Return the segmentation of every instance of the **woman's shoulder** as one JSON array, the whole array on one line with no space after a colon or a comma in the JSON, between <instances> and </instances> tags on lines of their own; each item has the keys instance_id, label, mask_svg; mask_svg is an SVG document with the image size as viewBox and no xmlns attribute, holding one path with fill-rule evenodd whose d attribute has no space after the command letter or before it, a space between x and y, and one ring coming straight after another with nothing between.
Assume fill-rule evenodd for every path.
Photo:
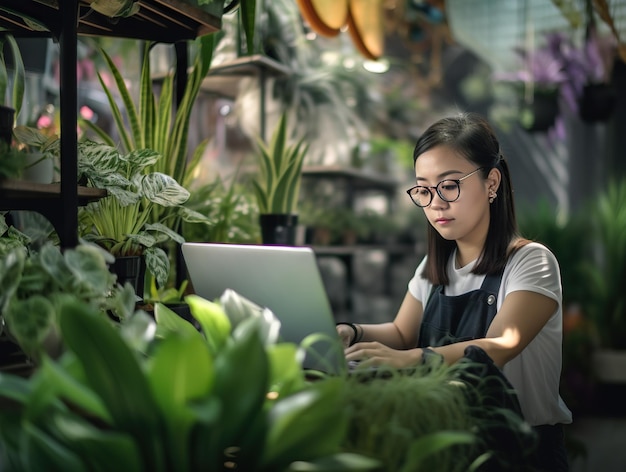
<instances>
[{"instance_id":1,"label":"woman's shoulder","mask_svg":"<svg viewBox=\"0 0 626 472\"><path fill-rule=\"evenodd\" d=\"M557 259L553 252L545 245L539 242L526 240L523 244L519 244L510 256L507 265L510 270L515 271L521 269L539 271L559 272L559 264Z\"/></svg>"},{"instance_id":2,"label":"woman's shoulder","mask_svg":"<svg viewBox=\"0 0 626 472\"><path fill-rule=\"evenodd\" d=\"M511 245L511 249L510 260L527 258L530 257L547 257L556 261L556 258L552 251L545 245L539 242L530 240L520 239Z\"/></svg>"}]
</instances>

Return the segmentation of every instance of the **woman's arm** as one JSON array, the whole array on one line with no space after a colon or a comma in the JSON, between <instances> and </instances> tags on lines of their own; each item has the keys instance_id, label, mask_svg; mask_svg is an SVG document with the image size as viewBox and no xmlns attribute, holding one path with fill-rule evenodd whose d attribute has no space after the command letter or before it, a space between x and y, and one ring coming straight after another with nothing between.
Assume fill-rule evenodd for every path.
<instances>
[{"instance_id":1,"label":"woman's arm","mask_svg":"<svg viewBox=\"0 0 626 472\"><path fill-rule=\"evenodd\" d=\"M466 347L473 345L479 346L493 359L495 364L501 367L521 352L535 337L554 313L558 306L556 301L544 295L528 291L516 291L507 295L500 310L494 319L485 338L430 348L443 356L446 363L451 364L462 358ZM411 345L404 347L392 347L378 338L376 340L368 339L345 350L347 360L360 360L365 365L387 365L399 368L412 366L421 363L423 349L408 349ZM372 334L374 325L365 325L365 333ZM397 320L402 312L402 308L394 322L402 323L404 319ZM389 323L381 326L393 325ZM407 305L411 305L410 300Z\"/></svg>"},{"instance_id":2,"label":"woman's arm","mask_svg":"<svg viewBox=\"0 0 626 472\"><path fill-rule=\"evenodd\" d=\"M465 348L470 345L475 345L480 347L493 359L495 364L501 367L520 353L537 335L545 325L558 307L557 302L545 295L528 291L516 291L507 295L499 311L492 322L485 338L462 342L445 346L432 348L436 352L442 355L447 363L453 363L462 358Z\"/></svg>"}]
</instances>

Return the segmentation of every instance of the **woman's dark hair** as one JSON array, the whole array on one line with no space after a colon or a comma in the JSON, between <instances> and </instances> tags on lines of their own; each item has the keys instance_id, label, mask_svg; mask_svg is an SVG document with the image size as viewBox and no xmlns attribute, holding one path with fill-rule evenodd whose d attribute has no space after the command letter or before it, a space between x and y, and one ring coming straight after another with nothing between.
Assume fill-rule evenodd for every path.
<instances>
[{"instance_id":1,"label":"woman's dark hair","mask_svg":"<svg viewBox=\"0 0 626 472\"><path fill-rule=\"evenodd\" d=\"M414 164L422 154L438 146L447 146L469 161L482 168L480 175L485 179L493 167L499 169L502 176L497 197L490 206L490 222L483 252L472 272L476 274L487 274L496 272L505 266L509 255L525 243L519 236L515 214L512 185L508 166L501 151L499 143L491 126L482 116L474 113L463 113L456 116L444 118L431 125L419 138L414 150ZM455 241L444 239L429 223L428 228L428 259L422 275L436 285L446 285L449 281L446 269L448 260L456 245Z\"/></svg>"}]
</instances>

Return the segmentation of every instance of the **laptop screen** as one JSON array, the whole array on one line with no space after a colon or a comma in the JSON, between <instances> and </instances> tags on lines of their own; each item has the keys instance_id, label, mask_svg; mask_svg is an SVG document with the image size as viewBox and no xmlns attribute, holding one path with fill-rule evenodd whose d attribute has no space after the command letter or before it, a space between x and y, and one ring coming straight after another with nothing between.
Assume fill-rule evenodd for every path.
<instances>
[{"instance_id":1,"label":"laptop screen","mask_svg":"<svg viewBox=\"0 0 626 472\"><path fill-rule=\"evenodd\" d=\"M281 339L298 344L310 334L321 334L321 340L312 345L313 351L308 353L304 362L304 368L336 373L345 367L345 360L329 302L313 250L307 247L225 244L218 243L184 243L181 248L192 286L197 295L213 301L219 298L226 289L232 289L240 295L263 307L270 309L281 322Z\"/></svg>"}]
</instances>

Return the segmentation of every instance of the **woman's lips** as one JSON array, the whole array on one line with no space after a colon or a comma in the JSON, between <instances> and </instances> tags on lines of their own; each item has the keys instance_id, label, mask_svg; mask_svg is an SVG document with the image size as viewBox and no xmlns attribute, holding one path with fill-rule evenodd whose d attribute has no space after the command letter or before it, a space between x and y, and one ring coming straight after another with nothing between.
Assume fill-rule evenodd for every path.
<instances>
[{"instance_id":1,"label":"woman's lips","mask_svg":"<svg viewBox=\"0 0 626 472\"><path fill-rule=\"evenodd\" d=\"M437 218L436 220L435 218L435 223L439 224L440 225L445 225L453 221L452 219L444 218Z\"/></svg>"}]
</instances>

